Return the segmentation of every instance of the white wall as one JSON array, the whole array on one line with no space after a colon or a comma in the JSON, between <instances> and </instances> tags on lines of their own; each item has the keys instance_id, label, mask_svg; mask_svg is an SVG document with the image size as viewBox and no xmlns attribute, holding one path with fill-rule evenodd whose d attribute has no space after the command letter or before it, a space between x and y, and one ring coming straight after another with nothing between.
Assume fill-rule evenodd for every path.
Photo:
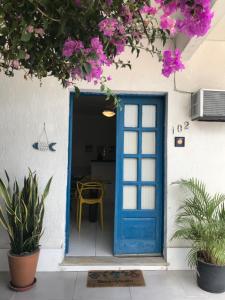
<instances>
[{"instance_id":1,"label":"white wall","mask_svg":"<svg viewBox=\"0 0 225 300\"><path fill-rule=\"evenodd\" d=\"M63 255L65 222L66 186L68 135L68 91L62 89L56 80L49 80L40 88L37 81L25 81L21 76L17 76L13 79L7 79L1 75L0 88L0 156L1 176L6 168L10 175L20 178L26 171L28 166L39 172L41 187L50 176L54 174L54 182L48 199L45 219L46 229L42 242L43 248L51 250L52 263L45 265L45 258L51 255L44 251L45 256L41 262L41 269L56 269ZM186 244L176 241L171 242L170 238L174 230L175 213L183 198L183 193L177 186L171 186L172 182L182 178L195 177L204 180L211 192L225 192L224 180L225 176L225 123L191 122L189 114L190 108L190 95L174 91L173 78L168 79L161 77L161 70L158 61L147 54L143 54L139 59L132 58L133 66L132 71L122 70L106 72L111 74L113 79L110 85L114 90L132 92L168 92L167 107L166 136L166 168L165 172L166 190L165 200L166 224L166 244L167 248L165 252L171 269L178 268L186 268L184 256ZM187 64L187 69L182 73L177 75L177 85L181 90L194 91L201 87L225 89L224 62L224 44L211 46L206 41ZM46 122L49 139L57 142L56 153L44 153L33 150L31 146L36 140L42 128L43 122ZM172 128L186 121L190 121L190 129L179 134L173 135ZM186 148L174 148L174 135L181 135L186 137ZM0 248L7 248L7 240L0 230ZM96 87L82 82L81 89L96 89ZM126 53L126 58L131 59L130 53Z\"/></svg>"},{"instance_id":2,"label":"white wall","mask_svg":"<svg viewBox=\"0 0 225 300\"><path fill-rule=\"evenodd\" d=\"M49 196L46 201L46 213L44 221L45 232L43 237L41 243L45 249L52 249L57 257L63 250L64 244L65 222L66 193L67 175L68 121L68 104L69 102L68 91L62 89L56 80L52 79L44 82L42 88L37 80L29 81L24 80L19 74L13 79L1 76L0 87L0 175L2 178L4 169L6 169L12 179L16 177L21 182L22 178L27 172L29 166L32 170L36 170L38 175L41 189L43 188L49 178L53 175L53 181ZM49 140L51 142L57 142L56 148L56 152L44 152L38 151L32 148L32 144L36 142L42 130L45 121ZM8 240L1 227L0 232L0 248L8 248ZM2 255L0 250L0 269L4 263L6 256Z\"/></svg>"}]
</instances>

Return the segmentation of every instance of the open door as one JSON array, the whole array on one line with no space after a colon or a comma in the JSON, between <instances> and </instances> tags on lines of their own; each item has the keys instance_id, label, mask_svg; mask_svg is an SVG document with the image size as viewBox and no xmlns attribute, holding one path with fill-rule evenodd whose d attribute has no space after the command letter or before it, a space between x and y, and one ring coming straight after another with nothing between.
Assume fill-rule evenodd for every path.
<instances>
[{"instance_id":1,"label":"open door","mask_svg":"<svg viewBox=\"0 0 225 300\"><path fill-rule=\"evenodd\" d=\"M117 115L117 133L116 198L115 220L114 241L114 255L137 254L161 255L162 251L163 231L163 148L164 136L163 132L164 122L164 97L158 96L130 96L121 96L121 103Z\"/></svg>"}]
</instances>

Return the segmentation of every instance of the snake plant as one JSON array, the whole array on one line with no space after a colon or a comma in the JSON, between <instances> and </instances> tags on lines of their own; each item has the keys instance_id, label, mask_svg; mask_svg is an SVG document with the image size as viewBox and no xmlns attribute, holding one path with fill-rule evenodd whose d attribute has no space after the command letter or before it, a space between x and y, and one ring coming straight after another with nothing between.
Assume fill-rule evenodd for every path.
<instances>
[{"instance_id":1,"label":"snake plant","mask_svg":"<svg viewBox=\"0 0 225 300\"><path fill-rule=\"evenodd\" d=\"M195 266L198 258L202 259L204 262L221 266L225 265L225 194L220 194L210 195L206 190L205 184L196 179L191 179L187 180L183 180L176 182L186 189L188 193L178 212L176 220L178 228L172 238L184 239L192 242L192 246L188 256L188 262L191 267Z\"/></svg>"},{"instance_id":2,"label":"snake plant","mask_svg":"<svg viewBox=\"0 0 225 300\"><path fill-rule=\"evenodd\" d=\"M20 189L17 180L15 180L11 189L9 175L5 172L7 181L6 185L1 178L0 180L0 198L2 198L5 207L4 211L0 204L0 223L7 231L9 236L11 249L11 253L15 255L23 255L39 249L39 242L43 232L44 203L49 191L52 179L50 178L41 196L39 196L38 183L37 175L29 170L28 176L25 175L22 189Z\"/></svg>"}]
</instances>

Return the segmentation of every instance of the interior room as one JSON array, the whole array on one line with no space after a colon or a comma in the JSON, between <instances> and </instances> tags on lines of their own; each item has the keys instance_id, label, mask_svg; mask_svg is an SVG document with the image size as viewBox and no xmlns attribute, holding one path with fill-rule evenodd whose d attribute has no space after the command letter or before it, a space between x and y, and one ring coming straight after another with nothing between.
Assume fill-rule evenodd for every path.
<instances>
[{"instance_id":1,"label":"interior room","mask_svg":"<svg viewBox=\"0 0 225 300\"><path fill-rule=\"evenodd\" d=\"M72 154L71 181L70 223L70 236L68 256L113 256L114 203L115 187L115 160L116 138L116 116L112 101L106 101L104 96L86 95L81 95L79 98L74 100L73 115L73 130L72 137L73 141ZM90 203L96 200L101 201L94 204ZM103 208L101 213L101 204Z\"/></svg>"}]
</instances>

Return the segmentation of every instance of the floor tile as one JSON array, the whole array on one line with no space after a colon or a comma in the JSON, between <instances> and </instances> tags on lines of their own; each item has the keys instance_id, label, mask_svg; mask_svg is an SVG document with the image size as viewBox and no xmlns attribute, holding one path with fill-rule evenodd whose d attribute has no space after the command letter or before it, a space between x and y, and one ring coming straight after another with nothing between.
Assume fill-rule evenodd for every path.
<instances>
[{"instance_id":1,"label":"floor tile","mask_svg":"<svg viewBox=\"0 0 225 300\"><path fill-rule=\"evenodd\" d=\"M78 231L74 224L71 225L72 229L71 232L71 236L69 246L69 251L68 255L73 256L95 256L96 235L96 223L92 223L87 221L88 220L83 220L80 233Z\"/></svg>"},{"instance_id":2,"label":"floor tile","mask_svg":"<svg viewBox=\"0 0 225 300\"><path fill-rule=\"evenodd\" d=\"M196 272L194 271L186 272L188 271L177 271L176 273L179 278L181 282L182 287L188 297L195 297L200 299L204 298L202 299L225 299L225 293L221 294L215 294L207 292L201 289L197 286L196 277Z\"/></svg>"},{"instance_id":3,"label":"floor tile","mask_svg":"<svg viewBox=\"0 0 225 300\"><path fill-rule=\"evenodd\" d=\"M98 223L96 233L96 256L112 256L113 254L113 216L111 215L107 215L109 216L105 216L105 219L103 231L101 228Z\"/></svg>"},{"instance_id":4,"label":"floor tile","mask_svg":"<svg viewBox=\"0 0 225 300\"><path fill-rule=\"evenodd\" d=\"M114 210L113 203L109 202L107 206L105 204L104 213L104 228L102 231L99 222L93 223L88 220L88 213L84 214L82 221L80 234L77 230L77 227L73 219L71 222L71 229L68 256L112 256L113 252L113 248L114 216Z\"/></svg>"},{"instance_id":5,"label":"floor tile","mask_svg":"<svg viewBox=\"0 0 225 300\"><path fill-rule=\"evenodd\" d=\"M86 287L87 279L87 272L79 272L77 278L75 288L74 296L73 300L103 300L131 300L131 298L129 288L125 287L121 288L114 287L106 288L88 288Z\"/></svg>"},{"instance_id":6,"label":"floor tile","mask_svg":"<svg viewBox=\"0 0 225 300\"><path fill-rule=\"evenodd\" d=\"M37 274L37 283L35 287L31 290L23 293L16 293L14 300L72 300L74 291L76 278L77 274L73 272L42 272Z\"/></svg>"},{"instance_id":7,"label":"floor tile","mask_svg":"<svg viewBox=\"0 0 225 300\"><path fill-rule=\"evenodd\" d=\"M9 275L7 272L1 272L0 275L0 300L15 300L13 299L14 297L14 292L12 291L8 288L8 284L10 280Z\"/></svg>"},{"instance_id":8,"label":"floor tile","mask_svg":"<svg viewBox=\"0 0 225 300\"><path fill-rule=\"evenodd\" d=\"M145 287L134 287L128 288L124 287L118 288L86 288L87 276L87 272L81 272L77 273L71 272L43 272L37 274L37 285L30 291L22 293L13 292L8 289L9 275L6 273L0 273L0 300L83 300L89 299L94 300L116 300L114 299L123 300L195 300L225 300L225 293L221 294L214 294L206 292L197 287L195 276L195 272L187 271L146 271L144 274L146 285Z\"/></svg>"},{"instance_id":9,"label":"floor tile","mask_svg":"<svg viewBox=\"0 0 225 300\"><path fill-rule=\"evenodd\" d=\"M189 271L148 271L144 272L144 276L146 284L146 287L130 287L131 292L132 300L145 300L149 298L149 294L155 300L161 299L166 300L220 300L225 299L225 294L213 294L206 292L202 290L197 286L195 276L195 272Z\"/></svg>"},{"instance_id":10,"label":"floor tile","mask_svg":"<svg viewBox=\"0 0 225 300\"><path fill-rule=\"evenodd\" d=\"M175 272L169 271L171 272L163 271L152 271L146 272L148 271L144 272L143 272L146 285L145 287L132 287L130 288L131 292L132 300L145 300L150 296L148 295L152 295L154 299L166 299L166 298L169 294L171 298L172 299L176 297L185 297L185 294L178 278L177 277Z\"/></svg>"}]
</instances>

